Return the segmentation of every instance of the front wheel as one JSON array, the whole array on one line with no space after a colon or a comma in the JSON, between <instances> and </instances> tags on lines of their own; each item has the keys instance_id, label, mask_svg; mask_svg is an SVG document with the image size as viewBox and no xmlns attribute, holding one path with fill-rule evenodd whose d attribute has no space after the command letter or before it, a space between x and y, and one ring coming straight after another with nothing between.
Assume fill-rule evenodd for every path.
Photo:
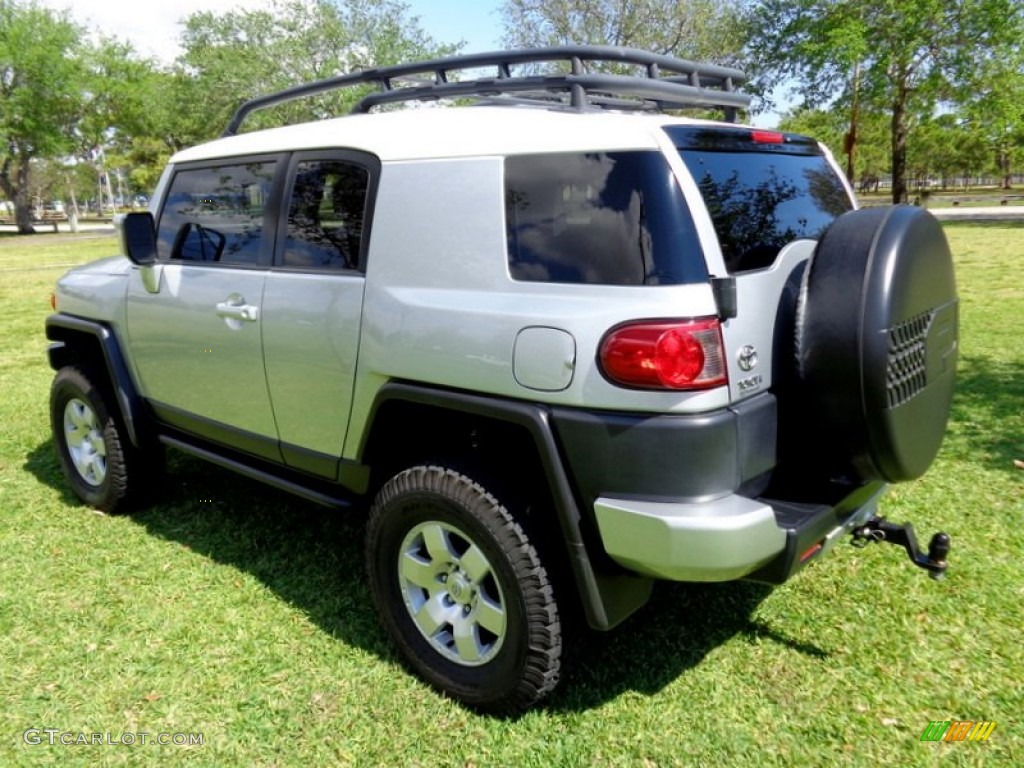
<instances>
[{"instance_id":1,"label":"front wheel","mask_svg":"<svg viewBox=\"0 0 1024 768\"><path fill-rule=\"evenodd\" d=\"M70 366L59 370L52 384L50 402L52 428L58 460L69 483L77 496L91 506L109 513L124 511L139 496L145 482L144 475L152 476L163 460L157 448L147 457L151 466L144 466L143 456L132 444L120 422L114 415L114 407L99 381L88 371Z\"/></svg>"},{"instance_id":2,"label":"front wheel","mask_svg":"<svg viewBox=\"0 0 1024 768\"><path fill-rule=\"evenodd\" d=\"M366 539L366 555L371 591L383 624L409 666L429 683L462 702L487 711L514 712L532 705L557 685L561 662L561 625L552 587L533 545L508 511L495 497L463 474L436 466L417 466L399 473L382 487L371 510Z\"/></svg>"}]
</instances>

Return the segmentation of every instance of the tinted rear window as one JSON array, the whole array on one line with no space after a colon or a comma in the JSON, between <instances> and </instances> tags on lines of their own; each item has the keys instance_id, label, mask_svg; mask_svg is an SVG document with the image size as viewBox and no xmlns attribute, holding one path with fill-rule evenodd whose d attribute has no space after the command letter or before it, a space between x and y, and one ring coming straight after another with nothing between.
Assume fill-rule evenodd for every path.
<instances>
[{"instance_id":1,"label":"tinted rear window","mask_svg":"<svg viewBox=\"0 0 1024 768\"><path fill-rule=\"evenodd\" d=\"M654 151L556 154L508 157L505 163L506 210L509 268L513 279L524 281L620 285L680 284L707 280L707 274L692 220L665 157Z\"/></svg>"},{"instance_id":2,"label":"tinted rear window","mask_svg":"<svg viewBox=\"0 0 1024 768\"><path fill-rule=\"evenodd\" d=\"M738 272L770 266L783 246L799 238L817 239L839 215L853 208L843 184L816 144L808 138L787 134L779 144L754 141L754 134L765 136L762 132L745 129L696 129L688 127L671 127L667 129L703 196L716 230L728 271Z\"/></svg>"}]
</instances>

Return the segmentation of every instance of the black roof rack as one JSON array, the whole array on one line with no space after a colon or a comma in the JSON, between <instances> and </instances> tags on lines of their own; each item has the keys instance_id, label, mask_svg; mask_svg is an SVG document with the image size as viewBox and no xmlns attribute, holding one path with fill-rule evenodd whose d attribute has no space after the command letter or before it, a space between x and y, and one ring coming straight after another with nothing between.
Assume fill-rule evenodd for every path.
<instances>
[{"instance_id":1,"label":"black roof rack","mask_svg":"<svg viewBox=\"0 0 1024 768\"><path fill-rule=\"evenodd\" d=\"M235 113L223 135L235 135L246 118L253 111L329 91L360 85L376 85L378 90L363 97L352 109L351 114L364 113L377 106L404 101L421 101L448 98L478 98L493 103L558 103L580 110L590 108L671 109L701 107L724 107L728 121L736 121L736 110L749 107L750 97L734 90L747 79L738 69L697 63L632 48L604 46L563 46L555 47L461 55L408 64L371 69L305 84L247 101ZM644 75L622 75L587 72L587 63L609 62L643 67ZM564 62L570 71L513 74L512 66ZM495 67L494 75L457 80L459 71L489 68Z\"/></svg>"}]
</instances>

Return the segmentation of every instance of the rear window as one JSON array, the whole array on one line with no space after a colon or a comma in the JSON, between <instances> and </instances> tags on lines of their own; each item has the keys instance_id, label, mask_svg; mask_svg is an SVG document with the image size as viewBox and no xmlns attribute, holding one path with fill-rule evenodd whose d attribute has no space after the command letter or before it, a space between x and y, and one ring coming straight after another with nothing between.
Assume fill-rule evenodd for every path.
<instances>
[{"instance_id":1,"label":"rear window","mask_svg":"<svg viewBox=\"0 0 1024 768\"><path fill-rule=\"evenodd\" d=\"M657 151L630 151L535 155L508 157L505 162L506 217L509 269L513 279L522 281L618 285L651 285L692 283L707 280L707 273L693 223L666 159Z\"/></svg>"},{"instance_id":2,"label":"rear window","mask_svg":"<svg viewBox=\"0 0 1024 768\"><path fill-rule=\"evenodd\" d=\"M732 273L764 268L772 264L783 246L799 238L818 239L836 218L853 207L844 185L813 140L801 136L745 129L710 129L681 126L666 128L702 194L718 236L727 268Z\"/></svg>"}]
</instances>

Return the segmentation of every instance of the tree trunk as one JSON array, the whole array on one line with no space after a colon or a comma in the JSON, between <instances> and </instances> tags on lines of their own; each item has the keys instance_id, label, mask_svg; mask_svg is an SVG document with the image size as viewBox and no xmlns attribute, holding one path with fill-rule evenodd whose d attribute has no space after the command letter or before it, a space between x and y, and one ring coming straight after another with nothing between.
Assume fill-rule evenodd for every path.
<instances>
[{"instance_id":1,"label":"tree trunk","mask_svg":"<svg viewBox=\"0 0 1024 768\"><path fill-rule=\"evenodd\" d=\"M33 208L30 194L29 179L30 162L28 157L23 155L17 169L17 186L14 199L16 211L16 222L19 234L34 234L35 230L32 224L33 216Z\"/></svg>"},{"instance_id":2,"label":"tree trunk","mask_svg":"<svg viewBox=\"0 0 1024 768\"><path fill-rule=\"evenodd\" d=\"M845 151L847 155L847 165L846 174L850 185L855 185L855 165L856 149L858 138L858 109L860 74L860 62L855 65L853 77L853 90L849 130L845 138Z\"/></svg>"},{"instance_id":3,"label":"tree trunk","mask_svg":"<svg viewBox=\"0 0 1024 768\"><path fill-rule=\"evenodd\" d=\"M19 234L34 234L35 230L32 224L33 216L32 206L29 191L29 180L30 158L21 152L18 164L14 171L14 181L11 177L11 160L9 156L0 170L0 187L14 204L15 208L15 220Z\"/></svg>"},{"instance_id":4,"label":"tree trunk","mask_svg":"<svg viewBox=\"0 0 1024 768\"><path fill-rule=\"evenodd\" d=\"M15 222L18 228L18 234L34 234L35 230L32 223L33 219L33 213L31 200L27 199L27 195L19 195L15 200Z\"/></svg>"},{"instance_id":5,"label":"tree trunk","mask_svg":"<svg viewBox=\"0 0 1024 768\"><path fill-rule=\"evenodd\" d=\"M892 204L898 204L907 202L906 167L906 141L907 137L906 116L906 109L907 93L905 84L900 83L892 106L891 135L892 189Z\"/></svg>"},{"instance_id":6,"label":"tree trunk","mask_svg":"<svg viewBox=\"0 0 1024 768\"><path fill-rule=\"evenodd\" d=\"M70 200L70 207L67 212L70 230L73 234L78 232L78 217L79 213L75 191L69 180L67 175L65 175L65 182L68 188Z\"/></svg>"}]
</instances>

